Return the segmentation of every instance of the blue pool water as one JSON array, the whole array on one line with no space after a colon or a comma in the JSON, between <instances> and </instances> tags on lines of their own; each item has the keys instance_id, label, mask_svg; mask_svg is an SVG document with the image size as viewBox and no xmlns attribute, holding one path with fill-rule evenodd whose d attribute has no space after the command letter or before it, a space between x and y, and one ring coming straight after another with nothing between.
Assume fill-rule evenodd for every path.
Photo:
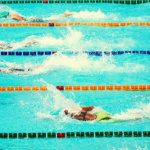
<instances>
[{"instance_id":1,"label":"blue pool water","mask_svg":"<svg viewBox=\"0 0 150 150\"><path fill-rule=\"evenodd\" d=\"M0 68L15 67L28 69L31 68L32 72L17 74L6 74L0 73L0 86L18 86L49 85L49 91L45 92L24 92L0 93L0 132L56 132L79 131L146 131L150 130L149 124L150 122L150 95L149 91L143 91L129 92L123 91L119 92L115 91L75 91L69 92L65 91L61 92L56 90L54 86L61 85L114 85L143 84L149 84L150 64L149 55L129 55L92 57L84 54L74 55L64 55L60 53L50 56L27 57L9 56L0 56ZM109 28L93 27L84 27L32 28L0 28L0 43L9 43L13 47L8 51L37 51L56 50L61 52L72 51L78 51L103 50L107 51L118 50L149 50L150 46L150 31L149 27L132 27ZM26 17L38 17L48 19L52 19L56 21L96 21L100 22L127 21L150 21L149 10L150 4L132 5L96 4L80 4L44 5L38 4L20 5L0 5L0 11L6 10L10 12L16 12ZM1 140L0 145L0 149L59 149L82 149L86 148L88 150L92 149L96 150L103 149L122 150L131 149L146 150L150 149L150 145L149 138L110 138L62 139L10 140ZM63 110L66 108L78 107L80 104L81 106L92 105L98 107L107 111L117 118L125 121L115 123L113 122L82 122L70 119L63 114ZM67 18L61 16L66 11L74 12L74 16ZM36 41L35 45L24 47L24 43L30 41ZM10 19L2 18L0 22L16 22Z\"/></svg>"}]
</instances>

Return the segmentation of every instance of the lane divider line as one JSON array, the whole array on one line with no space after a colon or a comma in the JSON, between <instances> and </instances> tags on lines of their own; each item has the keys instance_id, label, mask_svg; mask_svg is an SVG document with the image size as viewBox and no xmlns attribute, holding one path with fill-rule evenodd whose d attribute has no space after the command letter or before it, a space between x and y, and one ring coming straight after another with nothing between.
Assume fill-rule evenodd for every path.
<instances>
[{"instance_id":1,"label":"lane divider line","mask_svg":"<svg viewBox=\"0 0 150 150\"><path fill-rule=\"evenodd\" d=\"M120 27L135 26L139 26L148 27L150 26L150 22L56 22L54 23L0 23L0 27L61 27L76 26L86 26L101 27Z\"/></svg>"},{"instance_id":2,"label":"lane divider line","mask_svg":"<svg viewBox=\"0 0 150 150\"><path fill-rule=\"evenodd\" d=\"M105 90L110 91L149 91L150 89L150 85L95 85L85 86L87 85L82 86L74 85L76 86L71 86L67 85L69 86L56 86L56 90L57 89L61 91L107 91ZM6 86L0 86L0 92L18 92L22 91L26 92L35 91L47 91L48 89L48 87L46 86L10 86L4 87Z\"/></svg>"},{"instance_id":3,"label":"lane divider line","mask_svg":"<svg viewBox=\"0 0 150 150\"><path fill-rule=\"evenodd\" d=\"M138 51L136 50L130 50L128 51L82 51L84 52L80 51L82 52L78 51L68 51L64 52L54 51L22 51L24 52L16 51L2 51L0 52L0 56L46 56L50 55L48 56L58 53L67 54L71 55L82 54L82 53L86 54L90 56L100 56L107 55L105 56L116 55L131 54L141 55L139 54L144 55L150 55L150 50L145 51L143 50Z\"/></svg>"},{"instance_id":4,"label":"lane divider line","mask_svg":"<svg viewBox=\"0 0 150 150\"><path fill-rule=\"evenodd\" d=\"M79 4L84 3L108 3L123 4L139 4L146 3L150 2L150 0L1 0L0 3L1 4L31 4L29 3L33 4L37 3L44 4L51 4L55 3L57 4L66 3L70 4L71 3L81 3Z\"/></svg>"},{"instance_id":5,"label":"lane divider line","mask_svg":"<svg viewBox=\"0 0 150 150\"><path fill-rule=\"evenodd\" d=\"M37 132L33 132L25 133L27 132L13 133L0 133L0 139L25 139L25 138L29 139L33 139L52 138L101 138L106 137L104 138L111 137L121 137L119 138L126 137L134 138L139 137L143 138L146 137L150 137L150 131L102 131L98 132L41 132L35 133Z\"/></svg>"},{"instance_id":6,"label":"lane divider line","mask_svg":"<svg viewBox=\"0 0 150 150\"><path fill-rule=\"evenodd\" d=\"M6 86L1 86L0 88L0 92L11 92L15 91L19 92L20 91L27 91L25 92L34 91L47 91L48 90L46 86L12 86L4 87Z\"/></svg>"}]
</instances>

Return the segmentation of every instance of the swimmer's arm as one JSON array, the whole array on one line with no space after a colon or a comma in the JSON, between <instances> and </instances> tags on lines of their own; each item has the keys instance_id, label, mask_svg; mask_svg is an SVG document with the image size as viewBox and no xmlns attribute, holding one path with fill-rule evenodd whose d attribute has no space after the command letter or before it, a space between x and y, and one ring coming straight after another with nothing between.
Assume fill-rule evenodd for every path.
<instances>
[{"instance_id":1,"label":"swimmer's arm","mask_svg":"<svg viewBox=\"0 0 150 150\"><path fill-rule=\"evenodd\" d=\"M86 113L88 111L92 111L94 108L94 106L82 106L84 107L80 107L82 108L81 112L84 113Z\"/></svg>"},{"instance_id":2,"label":"swimmer's arm","mask_svg":"<svg viewBox=\"0 0 150 150\"><path fill-rule=\"evenodd\" d=\"M0 73L2 73L9 74L8 70L0 68Z\"/></svg>"},{"instance_id":3,"label":"swimmer's arm","mask_svg":"<svg viewBox=\"0 0 150 150\"><path fill-rule=\"evenodd\" d=\"M35 40L30 41L24 42L24 47L33 46L31 45L37 44L37 41Z\"/></svg>"},{"instance_id":4,"label":"swimmer's arm","mask_svg":"<svg viewBox=\"0 0 150 150\"><path fill-rule=\"evenodd\" d=\"M9 17L15 20L20 21L27 21L27 19L17 14L10 14Z\"/></svg>"},{"instance_id":5,"label":"swimmer's arm","mask_svg":"<svg viewBox=\"0 0 150 150\"><path fill-rule=\"evenodd\" d=\"M3 43L1 44L0 42L0 50L5 50L14 48L8 43Z\"/></svg>"},{"instance_id":6,"label":"swimmer's arm","mask_svg":"<svg viewBox=\"0 0 150 150\"><path fill-rule=\"evenodd\" d=\"M83 115L79 114L71 113L67 113L71 115L70 116L71 118L83 121L84 119Z\"/></svg>"},{"instance_id":7,"label":"swimmer's arm","mask_svg":"<svg viewBox=\"0 0 150 150\"><path fill-rule=\"evenodd\" d=\"M68 17L73 15L73 13L71 12L64 12L64 17Z\"/></svg>"},{"instance_id":8,"label":"swimmer's arm","mask_svg":"<svg viewBox=\"0 0 150 150\"><path fill-rule=\"evenodd\" d=\"M83 121L85 120L83 116L84 115L74 115L72 118Z\"/></svg>"}]
</instances>

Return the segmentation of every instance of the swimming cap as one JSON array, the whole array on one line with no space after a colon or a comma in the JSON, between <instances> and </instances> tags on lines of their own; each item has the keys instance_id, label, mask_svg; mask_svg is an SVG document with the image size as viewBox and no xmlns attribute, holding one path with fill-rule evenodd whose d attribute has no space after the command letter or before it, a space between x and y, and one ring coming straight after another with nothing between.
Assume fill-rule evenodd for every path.
<instances>
[{"instance_id":1,"label":"swimming cap","mask_svg":"<svg viewBox=\"0 0 150 150\"><path fill-rule=\"evenodd\" d=\"M9 12L5 11L1 12L0 13L0 18L3 18L8 16L9 14Z\"/></svg>"}]
</instances>

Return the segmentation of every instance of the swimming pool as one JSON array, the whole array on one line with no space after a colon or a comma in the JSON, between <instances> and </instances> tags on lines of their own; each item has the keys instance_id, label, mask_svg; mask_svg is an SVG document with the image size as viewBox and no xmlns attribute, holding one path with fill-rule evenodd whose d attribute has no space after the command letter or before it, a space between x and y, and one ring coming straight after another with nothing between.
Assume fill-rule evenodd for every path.
<instances>
[{"instance_id":1,"label":"swimming pool","mask_svg":"<svg viewBox=\"0 0 150 150\"><path fill-rule=\"evenodd\" d=\"M9 92L0 93L0 132L4 133L15 132L82 132L87 131L91 132L100 131L149 131L150 115L150 91L59 91L53 86L64 85L124 85L149 84L150 63L148 54L142 55L137 54L113 55L109 56L103 55L102 57L90 56L83 53L73 55L57 53L56 55L46 56L39 56L35 57L31 56L0 56L1 61L0 63L1 67L17 67L26 69L31 68L31 72L23 74L0 74L0 86L20 86L49 85L49 91L43 92ZM49 50L62 52L77 51L115 51L124 50L122 51L134 50L138 51L145 50L149 50L150 35L150 31L149 27L137 27L133 26L113 28L93 27L84 27L74 27L44 28L40 27L32 28L0 28L1 33L0 40L3 43L8 43L13 47L2 51L45 51ZM150 3L145 4L135 5L95 4L79 4L43 5L39 4L21 5L0 5L0 11L6 10L10 12L16 12L28 18L32 17L36 17L69 22L72 21L112 22L131 21L140 21L142 22L150 20L149 11ZM50 139L18 140L4 139L0 141L0 149L58 149L58 146L61 150L66 149L120 149L150 149L149 137L129 138L82 138ZM122 120L132 119L130 121L112 122L82 122L70 119L63 114L63 109L71 107L78 107L78 105L84 106L89 105L96 106L105 110ZM65 11L74 12L75 15L67 18L61 16ZM0 22L17 22L11 19L1 18ZM32 45L24 46L27 41L34 41L35 39L36 43Z\"/></svg>"}]
</instances>

